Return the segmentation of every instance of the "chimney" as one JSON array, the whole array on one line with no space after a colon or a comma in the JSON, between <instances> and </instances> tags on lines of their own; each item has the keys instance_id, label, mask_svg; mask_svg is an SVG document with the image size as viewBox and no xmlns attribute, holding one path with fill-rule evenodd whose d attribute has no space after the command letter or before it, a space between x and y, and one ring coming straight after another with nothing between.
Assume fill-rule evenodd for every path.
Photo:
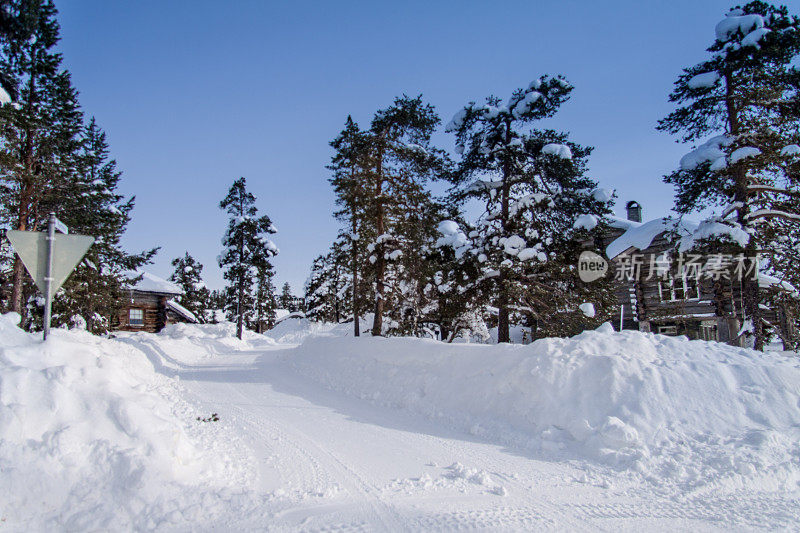
<instances>
[{"instance_id":1,"label":"chimney","mask_svg":"<svg viewBox=\"0 0 800 533\"><path fill-rule=\"evenodd\" d=\"M640 223L642 222L642 207L638 202L634 201L629 201L626 206L627 212L627 220Z\"/></svg>"}]
</instances>

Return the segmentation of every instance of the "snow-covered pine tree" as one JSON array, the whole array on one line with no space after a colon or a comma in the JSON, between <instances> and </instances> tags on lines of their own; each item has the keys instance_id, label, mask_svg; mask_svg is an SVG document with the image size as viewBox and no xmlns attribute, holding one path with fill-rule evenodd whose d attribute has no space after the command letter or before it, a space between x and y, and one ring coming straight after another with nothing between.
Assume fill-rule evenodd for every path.
<instances>
[{"instance_id":1,"label":"snow-covered pine tree","mask_svg":"<svg viewBox=\"0 0 800 533\"><path fill-rule=\"evenodd\" d=\"M0 225L10 229L38 231L52 209L60 215L61 196L68 190L75 171L74 156L78 150L79 136L83 126L76 91L72 86L70 73L61 66L61 55L54 50L60 35L56 18L57 10L51 0L11 0L4 3L4 27L0 35L0 71L5 94L14 100L0 105L0 213ZM33 285L25 282L24 267L18 257L5 256L3 263L10 264L10 309L24 314L24 303L33 292Z\"/></svg>"},{"instance_id":2,"label":"snow-covered pine tree","mask_svg":"<svg viewBox=\"0 0 800 533\"><path fill-rule=\"evenodd\" d=\"M467 253L470 249L470 241L466 234L471 231L466 223L457 213L457 208L453 206L448 218L438 224L439 237L428 249L424 262L429 268L431 275L423 291L429 303L425 313L425 321L437 325L441 341L451 342L461 334L471 337L476 335L483 340L488 340L489 334L486 326L485 307L488 302L488 296L485 284L481 282L483 271L476 255Z\"/></svg>"},{"instance_id":3,"label":"snow-covered pine tree","mask_svg":"<svg viewBox=\"0 0 800 533\"><path fill-rule=\"evenodd\" d=\"M173 259L171 263L174 269L169 279L178 285L183 290L183 294L177 298L178 303L194 314L202 324L210 320L209 306L210 302L210 292L204 283L202 277L203 265L194 258L186 251L184 256Z\"/></svg>"},{"instance_id":4,"label":"snow-covered pine tree","mask_svg":"<svg viewBox=\"0 0 800 533\"><path fill-rule=\"evenodd\" d=\"M93 117L81 135L79 148L74 158L74 172L68 187L61 191L58 217L75 233L95 236L95 242L53 301L53 325L84 326L93 333L106 333L110 325L109 320L118 315L120 300L131 278L131 272L150 261L158 248L131 255L122 249L121 240L131 216L135 198L126 198L117 192L122 173L116 169L116 160L110 159L106 136Z\"/></svg>"},{"instance_id":5,"label":"snow-covered pine tree","mask_svg":"<svg viewBox=\"0 0 800 533\"><path fill-rule=\"evenodd\" d=\"M273 282L274 272L272 265L268 262L262 262L256 269L256 286L254 298L254 303L255 307L254 318L250 324L250 328L260 333L272 328L275 324L276 316L276 311L278 304L275 295L275 287Z\"/></svg>"},{"instance_id":6,"label":"snow-covered pine tree","mask_svg":"<svg viewBox=\"0 0 800 533\"><path fill-rule=\"evenodd\" d=\"M701 246L713 241L726 250L753 258L760 254L766 259L765 268L779 278L788 279L798 267L796 263L782 263L774 254L776 240L796 234L800 221L796 200L800 194L800 133L797 126L800 115L800 73L794 64L800 50L800 21L784 7L777 7L758 0L731 9L715 29L715 41L708 50L712 55L709 59L685 70L675 83L669 100L680 106L659 123L659 130L681 135L681 141L697 143L696 147L681 159L679 169L664 178L676 188L675 210L682 214L713 209L714 215L702 222L694 238ZM761 308L764 291L751 275L742 279L746 318L752 322L756 349L763 349L767 338Z\"/></svg>"},{"instance_id":7,"label":"snow-covered pine tree","mask_svg":"<svg viewBox=\"0 0 800 533\"><path fill-rule=\"evenodd\" d=\"M294 296L292 295L291 286L287 281L282 287L281 294L279 298L279 304L281 308L289 311L293 312L298 310L294 304Z\"/></svg>"},{"instance_id":8,"label":"snow-covered pine tree","mask_svg":"<svg viewBox=\"0 0 800 533\"><path fill-rule=\"evenodd\" d=\"M338 323L352 317L351 298L347 297L352 294L352 277L348 267L350 263L350 256L342 239L335 242L327 254L317 257L314 261L310 275L305 285L306 315L312 320Z\"/></svg>"},{"instance_id":9,"label":"snow-covered pine tree","mask_svg":"<svg viewBox=\"0 0 800 533\"><path fill-rule=\"evenodd\" d=\"M456 133L456 151L461 154L460 165L452 175L455 196L463 201L476 200L486 205L486 210L469 236L472 252L484 266L481 282L491 284L498 312L498 342L509 342L512 313L528 321L535 332L573 330L576 322L584 322L577 307L584 302L599 304L598 298L610 303L610 287L600 285L584 286L578 280L574 267L577 262L576 252L584 241L591 243L590 235L609 211L610 193L596 188L596 183L585 176L586 159L591 150L568 141L566 135L550 130L534 130L527 134L522 129L536 121L553 116L567 99L573 88L563 77L542 76L524 89L516 89L506 103L494 96L487 98L485 106L470 103L457 113L446 127L446 131Z\"/></svg>"},{"instance_id":10,"label":"snow-covered pine tree","mask_svg":"<svg viewBox=\"0 0 800 533\"><path fill-rule=\"evenodd\" d=\"M253 295L253 285L257 278L263 281L263 288L266 288L266 282L272 269L269 259L278 254L278 249L268 236L277 232L267 215L259 216L254 195L247 191L245 178L241 177L234 182L225 198L220 202L220 206L229 216L228 228L222 240L224 248L218 259L219 266L224 269L224 277L228 282L226 289L226 312L229 319L237 323L237 335L241 340L246 317L248 322L252 323L256 304L267 305ZM267 295L265 290L260 296Z\"/></svg>"},{"instance_id":11,"label":"snow-covered pine tree","mask_svg":"<svg viewBox=\"0 0 800 533\"><path fill-rule=\"evenodd\" d=\"M430 146L430 138L440 119L431 105L423 103L421 95L413 99L405 95L394 100L393 105L376 113L369 128L367 148L372 165L369 177L367 196L369 200L365 222L376 236L374 241L368 245L369 258L375 289L374 320L371 335L378 336L384 334L383 316L388 307L390 277L394 280L395 288L421 293L420 279L415 279L409 269L396 269L395 273L388 270L403 257L405 265L412 265L422 252L420 244L435 232L434 217L430 217L430 194L423 188L427 180L440 177L445 167L444 153ZM405 313L403 304L397 302L392 308L397 313ZM426 222L431 222L431 227L424 227Z\"/></svg>"},{"instance_id":12,"label":"snow-covered pine tree","mask_svg":"<svg viewBox=\"0 0 800 533\"><path fill-rule=\"evenodd\" d=\"M349 306L354 315L354 336L360 336L360 317L372 292L363 280L363 274L366 269L366 244L375 238L374 231L367 222L367 209L371 202L371 189L368 185L373 164L368 134L361 131L358 125L348 116L343 130L330 144L334 151L330 164L327 168L333 173L329 180L335 191L337 209L333 215L345 226L339 237L340 246L347 251L350 274L350 301ZM309 281L313 283L313 272ZM315 288L311 294L317 294Z\"/></svg>"}]
</instances>

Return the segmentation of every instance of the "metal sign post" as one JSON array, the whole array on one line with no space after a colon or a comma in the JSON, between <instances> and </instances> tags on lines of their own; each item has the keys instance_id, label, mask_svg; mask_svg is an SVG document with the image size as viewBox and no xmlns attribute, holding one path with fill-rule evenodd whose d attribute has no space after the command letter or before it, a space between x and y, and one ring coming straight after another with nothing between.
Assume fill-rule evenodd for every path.
<instances>
[{"instance_id":1,"label":"metal sign post","mask_svg":"<svg viewBox=\"0 0 800 533\"><path fill-rule=\"evenodd\" d=\"M52 298L53 292L52 288L53 278L53 264L55 240L55 234L56 218L54 213L50 213L48 222L47 237L46 265L44 278L45 294L45 306L43 332L43 339L46 340L49 334L52 310Z\"/></svg>"},{"instance_id":2,"label":"metal sign post","mask_svg":"<svg viewBox=\"0 0 800 533\"><path fill-rule=\"evenodd\" d=\"M94 237L79 235L67 235L68 228L51 213L49 217L47 233L9 230L6 235L45 299L44 337L45 341L49 334L52 309L52 300L55 293L60 288L94 242ZM56 234L56 230L60 231L64 234Z\"/></svg>"}]
</instances>

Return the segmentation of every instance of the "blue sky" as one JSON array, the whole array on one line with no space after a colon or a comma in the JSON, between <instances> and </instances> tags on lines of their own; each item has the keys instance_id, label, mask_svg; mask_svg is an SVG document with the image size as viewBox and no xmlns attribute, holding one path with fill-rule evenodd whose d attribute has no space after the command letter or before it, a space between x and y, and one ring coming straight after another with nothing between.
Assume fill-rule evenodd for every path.
<instances>
[{"instance_id":1,"label":"blue sky","mask_svg":"<svg viewBox=\"0 0 800 533\"><path fill-rule=\"evenodd\" d=\"M617 212L632 198L643 204L646 217L661 216L672 207L672 190L660 181L688 149L654 127L673 108L666 99L680 70L705 59L715 25L733 3L713 0L693 1L418 1L390 2L368 1L271 2L261 1L56 1L62 28L61 48L87 115L94 115L108 134L112 153L124 174L122 192L137 196L137 206L124 243L131 251L162 246L151 272L166 277L172 271L168 261L188 251L204 264L206 283L214 289L223 283L216 259L227 220L217 206L234 179L245 176L262 212L270 216L280 232L273 238L282 251L275 261L278 287L286 280L300 294L313 258L326 250L337 231L326 165L331 155L328 143L340 130L348 113L365 126L375 110L389 105L395 96L420 94L437 108L445 124L463 104L493 94L504 98L542 74L563 74L576 87L570 100L548 126L570 132L572 141L596 147L590 161L590 175L603 185L618 190ZM434 142L452 151L453 138L439 130ZM786 4L797 14L798 2Z\"/></svg>"}]
</instances>

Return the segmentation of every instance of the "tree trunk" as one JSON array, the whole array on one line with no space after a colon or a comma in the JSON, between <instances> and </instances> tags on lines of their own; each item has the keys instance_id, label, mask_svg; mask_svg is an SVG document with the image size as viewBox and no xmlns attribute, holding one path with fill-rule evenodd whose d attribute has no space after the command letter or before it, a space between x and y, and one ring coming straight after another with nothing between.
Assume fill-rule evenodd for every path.
<instances>
[{"instance_id":1,"label":"tree trunk","mask_svg":"<svg viewBox=\"0 0 800 533\"><path fill-rule=\"evenodd\" d=\"M765 341L761 310L759 306L760 292L758 281L758 268L756 244L752 236L745 248L745 261L754 268L753 277L744 273L743 290L744 307L748 318L752 321L755 338L754 349L763 351ZM741 205L737 210L737 221L743 229L751 227L746 217L749 213L748 194L748 188L749 181L745 169L740 166L734 170L735 187L733 200ZM724 74L726 85L726 106L730 135L735 136L740 133L740 126L738 118L738 111L735 104L733 81L731 72L727 70Z\"/></svg>"},{"instance_id":2,"label":"tree trunk","mask_svg":"<svg viewBox=\"0 0 800 533\"><path fill-rule=\"evenodd\" d=\"M498 282L499 286L498 315L498 343L506 342L510 342L509 305L509 298L507 282L507 277L501 266ZM510 184L508 182L511 172L510 161L506 160L503 165L503 185L501 189L501 222L504 236L506 236L508 229ZM507 121L506 128L506 145L511 141L511 126L510 121Z\"/></svg>"},{"instance_id":3,"label":"tree trunk","mask_svg":"<svg viewBox=\"0 0 800 533\"><path fill-rule=\"evenodd\" d=\"M360 337L360 315L358 305L358 253L356 241L357 229L355 203L354 203L351 211L352 229L352 264L353 268L352 275L352 305L354 320L354 337Z\"/></svg>"},{"instance_id":4,"label":"tree trunk","mask_svg":"<svg viewBox=\"0 0 800 533\"><path fill-rule=\"evenodd\" d=\"M376 248L377 259L376 274L376 298L374 310L374 318L372 330L372 336L382 336L382 331L383 313L385 305L384 298L385 289L384 287L386 264L384 256L384 245L382 241ZM383 202L381 198L383 182L382 169L382 164L383 150L381 149L378 159L376 169L376 177L375 198L377 203L376 216L376 232L379 239L384 234L384 209Z\"/></svg>"}]
</instances>

